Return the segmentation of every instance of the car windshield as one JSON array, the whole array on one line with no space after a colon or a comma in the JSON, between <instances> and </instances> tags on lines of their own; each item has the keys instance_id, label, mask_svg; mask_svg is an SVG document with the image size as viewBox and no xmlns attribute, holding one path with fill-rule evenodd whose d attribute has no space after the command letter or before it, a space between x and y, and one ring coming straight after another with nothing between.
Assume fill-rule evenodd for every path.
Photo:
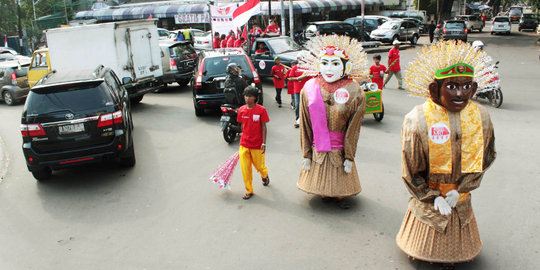
<instances>
[{"instance_id":1,"label":"car windshield","mask_svg":"<svg viewBox=\"0 0 540 270\"><path fill-rule=\"evenodd\" d=\"M245 55L228 55L226 56L215 57L209 58L205 58L204 63L204 68L203 75L207 77L214 77L218 75L224 75L226 72L226 68L229 63L236 63L244 72L242 73L248 76L250 72L245 71L250 70L250 66Z\"/></svg>"},{"instance_id":2,"label":"car windshield","mask_svg":"<svg viewBox=\"0 0 540 270\"><path fill-rule=\"evenodd\" d=\"M399 26L399 22L386 22L380 26L381 29L386 30L396 30Z\"/></svg>"},{"instance_id":3,"label":"car windshield","mask_svg":"<svg viewBox=\"0 0 540 270\"><path fill-rule=\"evenodd\" d=\"M509 19L506 17L497 17L493 20L496 22L509 22Z\"/></svg>"},{"instance_id":4,"label":"car windshield","mask_svg":"<svg viewBox=\"0 0 540 270\"><path fill-rule=\"evenodd\" d=\"M521 15L521 11L516 9L512 10L510 10L509 15L512 16Z\"/></svg>"},{"instance_id":5,"label":"car windshield","mask_svg":"<svg viewBox=\"0 0 540 270\"><path fill-rule=\"evenodd\" d=\"M460 22L448 22L445 26L446 28L453 29L461 29L465 28L465 27L464 23Z\"/></svg>"},{"instance_id":6,"label":"car windshield","mask_svg":"<svg viewBox=\"0 0 540 270\"><path fill-rule=\"evenodd\" d=\"M276 54L279 54L291 51L295 51L302 50L302 47L295 42L289 37L284 38L270 39L268 41L269 47L271 47Z\"/></svg>"},{"instance_id":7,"label":"car windshield","mask_svg":"<svg viewBox=\"0 0 540 270\"><path fill-rule=\"evenodd\" d=\"M58 111L69 110L76 112L102 108L105 106L109 106L113 105L112 97L108 90L101 81L90 84L78 84L64 87L59 91L48 91L49 87L30 92L31 98L29 97L26 102L26 107L28 114L44 114Z\"/></svg>"}]
</instances>

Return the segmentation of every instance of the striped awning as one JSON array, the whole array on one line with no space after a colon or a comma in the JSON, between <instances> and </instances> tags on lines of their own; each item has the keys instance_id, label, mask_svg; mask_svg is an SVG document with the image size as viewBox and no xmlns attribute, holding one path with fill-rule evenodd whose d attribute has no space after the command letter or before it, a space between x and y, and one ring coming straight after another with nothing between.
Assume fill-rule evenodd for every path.
<instances>
[{"instance_id":1,"label":"striped awning","mask_svg":"<svg viewBox=\"0 0 540 270\"><path fill-rule=\"evenodd\" d=\"M174 18L175 15L208 13L210 8L205 4L167 4L167 2L163 2L163 5L156 5L135 7L131 6L124 7L118 6L98 10L84 11L78 12L75 16L75 20L92 19L96 19L99 21L114 21L140 19L145 19L150 17L155 18ZM361 0L303 0L293 2L293 10L295 14L306 14L330 11L361 10ZM282 9L280 1L274 1L271 3L272 15L279 15ZM268 16L268 1L261 1L261 13ZM365 0L366 6L375 5L384 5L382 0ZM284 9L287 15L289 11L289 0L284 0Z\"/></svg>"}]
</instances>

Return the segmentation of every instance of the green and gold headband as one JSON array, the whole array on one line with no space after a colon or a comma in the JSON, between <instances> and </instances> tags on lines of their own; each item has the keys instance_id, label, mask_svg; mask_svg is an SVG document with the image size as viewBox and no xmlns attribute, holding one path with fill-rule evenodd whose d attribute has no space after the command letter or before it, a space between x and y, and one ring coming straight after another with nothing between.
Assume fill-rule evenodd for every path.
<instances>
[{"instance_id":1,"label":"green and gold headband","mask_svg":"<svg viewBox=\"0 0 540 270\"><path fill-rule=\"evenodd\" d=\"M470 77L474 77L474 69L472 66L465 63L457 63L446 68L440 69L436 71L435 75L435 79L444 79L452 77L463 76Z\"/></svg>"}]
</instances>

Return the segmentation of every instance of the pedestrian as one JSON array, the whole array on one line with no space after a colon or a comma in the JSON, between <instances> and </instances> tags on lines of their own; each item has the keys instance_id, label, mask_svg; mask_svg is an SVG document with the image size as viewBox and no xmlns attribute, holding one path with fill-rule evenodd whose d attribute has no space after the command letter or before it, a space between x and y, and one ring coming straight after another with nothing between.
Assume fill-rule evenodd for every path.
<instances>
[{"instance_id":1,"label":"pedestrian","mask_svg":"<svg viewBox=\"0 0 540 270\"><path fill-rule=\"evenodd\" d=\"M185 39L183 33L180 31L177 32L177 36L175 40L176 41L184 41Z\"/></svg>"},{"instance_id":2,"label":"pedestrian","mask_svg":"<svg viewBox=\"0 0 540 270\"><path fill-rule=\"evenodd\" d=\"M231 30L227 39L227 48L231 48L234 47L235 40L236 40L234 31Z\"/></svg>"},{"instance_id":3,"label":"pedestrian","mask_svg":"<svg viewBox=\"0 0 540 270\"><path fill-rule=\"evenodd\" d=\"M193 44L193 37L190 30L188 29L187 29L183 30L183 32L184 40L188 41Z\"/></svg>"},{"instance_id":4,"label":"pedestrian","mask_svg":"<svg viewBox=\"0 0 540 270\"><path fill-rule=\"evenodd\" d=\"M383 84L383 79L384 75L387 70L385 66L380 64L381 59L381 55L376 55L373 57L374 63L375 64L370 67L370 74L371 80L372 82L377 84L379 90L383 90L384 85Z\"/></svg>"},{"instance_id":5,"label":"pedestrian","mask_svg":"<svg viewBox=\"0 0 540 270\"><path fill-rule=\"evenodd\" d=\"M409 192L412 196L408 204L408 209L396 238L398 247L410 257L427 262L447 264L443 269L453 269L453 264L472 261L481 251L482 245L475 216L472 208L470 192L479 187L484 174L496 157L494 133L493 126L487 109L471 101L477 89L483 89L492 77L477 71L491 65L491 58L483 51L471 48L470 44L452 41L444 41L430 46L419 54L405 72L407 77L406 86L409 94L427 98L424 104L417 106L405 116L401 132L402 154L402 178Z\"/></svg>"},{"instance_id":6,"label":"pedestrian","mask_svg":"<svg viewBox=\"0 0 540 270\"><path fill-rule=\"evenodd\" d=\"M436 28L436 26L433 20L432 20L430 24L428 26L428 31L430 42L431 43L433 43L434 37L434 32Z\"/></svg>"},{"instance_id":7,"label":"pedestrian","mask_svg":"<svg viewBox=\"0 0 540 270\"><path fill-rule=\"evenodd\" d=\"M258 44L258 47L256 51L255 52L256 55L261 55L267 53L269 51L265 44L261 42L261 43Z\"/></svg>"},{"instance_id":8,"label":"pedestrian","mask_svg":"<svg viewBox=\"0 0 540 270\"><path fill-rule=\"evenodd\" d=\"M267 129L266 123L270 121L266 110L262 105L256 104L257 99L259 95L259 90L252 86L247 86L244 91L244 96L246 104L240 108L238 112L237 121L242 124L242 133L240 142L239 157L243 180L246 188L246 193L243 197L244 200L250 199L254 194L252 182L252 165L259 172L262 178L263 185L267 186L270 182L268 174L268 170L265 164L266 143Z\"/></svg>"},{"instance_id":9,"label":"pedestrian","mask_svg":"<svg viewBox=\"0 0 540 270\"><path fill-rule=\"evenodd\" d=\"M310 77L304 74L303 70L299 68L299 65L295 65L290 72L290 74L289 81L293 81L294 89L295 112L295 121L294 126L295 128L299 128L300 124L299 120L300 106L300 94L305 84Z\"/></svg>"},{"instance_id":10,"label":"pedestrian","mask_svg":"<svg viewBox=\"0 0 540 270\"><path fill-rule=\"evenodd\" d=\"M282 106L281 92L284 87L285 71L285 66L281 64L281 60L277 55L274 59L274 65L271 70L271 75L273 76L273 80L274 86L276 90L276 94L275 99L278 104L278 107L281 108Z\"/></svg>"},{"instance_id":11,"label":"pedestrian","mask_svg":"<svg viewBox=\"0 0 540 270\"><path fill-rule=\"evenodd\" d=\"M221 37L220 44L220 48L227 48L227 39L225 34L222 34Z\"/></svg>"},{"instance_id":12,"label":"pedestrian","mask_svg":"<svg viewBox=\"0 0 540 270\"><path fill-rule=\"evenodd\" d=\"M213 48L216 49L220 48L220 36L219 32L215 32L214 35L213 44Z\"/></svg>"},{"instance_id":13,"label":"pedestrian","mask_svg":"<svg viewBox=\"0 0 540 270\"><path fill-rule=\"evenodd\" d=\"M291 109L294 110L295 110L295 106L294 87L294 81L290 81L289 79L291 76L291 72L295 65L296 66L298 61L294 60L292 61L291 62L291 68L288 69L285 75L285 77L287 81L287 92L291 97Z\"/></svg>"},{"instance_id":14,"label":"pedestrian","mask_svg":"<svg viewBox=\"0 0 540 270\"><path fill-rule=\"evenodd\" d=\"M397 39L393 43L393 48L389 51L388 60L388 76L384 79L383 88L394 74L398 81L398 89L403 90L402 83L403 85L402 79L400 63L399 48L400 43Z\"/></svg>"},{"instance_id":15,"label":"pedestrian","mask_svg":"<svg viewBox=\"0 0 540 270\"><path fill-rule=\"evenodd\" d=\"M318 75L307 82L300 95L300 142L303 158L301 172L296 186L304 192L321 196L325 202L335 198L340 209L348 209L351 205L345 198L356 195L362 191L354 160L356 153L360 129L366 106L366 98L364 92L356 81L352 79L368 72L366 55L362 50L361 44L355 39L344 36L333 35L329 36L316 36L308 46L310 53L306 55L302 62L308 75Z\"/></svg>"}]
</instances>

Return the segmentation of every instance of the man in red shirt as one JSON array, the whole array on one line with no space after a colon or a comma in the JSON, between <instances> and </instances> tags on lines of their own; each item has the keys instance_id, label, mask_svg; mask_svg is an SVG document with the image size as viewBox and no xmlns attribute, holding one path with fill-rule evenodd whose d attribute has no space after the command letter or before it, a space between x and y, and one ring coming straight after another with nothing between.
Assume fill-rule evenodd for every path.
<instances>
[{"instance_id":1,"label":"man in red shirt","mask_svg":"<svg viewBox=\"0 0 540 270\"><path fill-rule=\"evenodd\" d=\"M280 32L280 27L278 26L277 25L273 19L270 23L270 25L268 25L264 33L267 34L273 34L271 33L277 34L275 33L279 34Z\"/></svg>"},{"instance_id":2,"label":"man in red shirt","mask_svg":"<svg viewBox=\"0 0 540 270\"><path fill-rule=\"evenodd\" d=\"M388 75L384 80L383 86L385 86L389 80L393 75L395 75L398 81L398 89L403 90L405 89L401 86L403 85L399 60L400 60L399 51L399 46L400 42L396 39L393 43L394 47L389 51L388 62L389 65L388 70Z\"/></svg>"},{"instance_id":3,"label":"man in red shirt","mask_svg":"<svg viewBox=\"0 0 540 270\"><path fill-rule=\"evenodd\" d=\"M276 95L275 99L278 104L278 107L282 108L281 91L284 87L285 71L285 66L281 64L281 60L277 55L274 59L275 63L271 70L271 75L273 76L273 80L274 86L276 90Z\"/></svg>"},{"instance_id":4,"label":"man in red shirt","mask_svg":"<svg viewBox=\"0 0 540 270\"><path fill-rule=\"evenodd\" d=\"M231 48L234 47L234 44L236 40L235 35L233 31L231 31L227 40L227 48Z\"/></svg>"},{"instance_id":5,"label":"man in red shirt","mask_svg":"<svg viewBox=\"0 0 540 270\"><path fill-rule=\"evenodd\" d=\"M245 39L243 37L239 37L241 38L235 40L234 47L241 48L245 42Z\"/></svg>"},{"instance_id":6,"label":"man in red shirt","mask_svg":"<svg viewBox=\"0 0 540 270\"><path fill-rule=\"evenodd\" d=\"M380 64L381 59L381 55L376 55L373 57L375 65L374 63L374 65L370 67L370 74L371 80L372 82L377 84L379 90L382 90L384 86L383 82L383 78L384 74L387 70L385 66Z\"/></svg>"},{"instance_id":7,"label":"man in red shirt","mask_svg":"<svg viewBox=\"0 0 540 270\"><path fill-rule=\"evenodd\" d=\"M220 48L227 48L227 42L226 35L224 34L221 35Z\"/></svg>"},{"instance_id":8,"label":"man in red shirt","mask_svg":"<svg viewBox=\"0 0 540 270\"><path fill-rule=\"evenodd\" d=\"M305 84L310 78L309 76L303 75L303 70L299 69L299 65L295 65L295 66L291 68L289 81L293 81L294 83L294 90L295 108L295 112L296 120L294 125L295 129L299 127L299 114L300 94Z\"/></svg>"},{"instance_id":9,"label":"man in red shirt","mask_svg":"<svg viewBox=\"0 0 540 270\"><path fill-rule=\"evenodd\" d=\"M247 86L244 91L244 97L247 104L239 108L237 121L242 124L242 133L240 142L239 159L244 183L246 189L246 193L243 197L244 201L250 198L254 195L252 181L252 164L261 175L263 184L266 187L269 183L268 170L265 164L266 136L267 132L266 123L270 121L266 109L262 106L255 103L260 92L253 86Z\"/></svg>"},{"instance_id":10,"label":"man in red shirt","mask_svg":"<svg viewBox=\"0 0 540 270\"><path fill-rule=\"evenodd\" d=\"M213 42L213 48L216 49L220 48L220 38L219 38L220 36L218 32L215 32Z\"/></svg>"},{"instance_id":11,"label":"man in red shirt","mask_svg":"<svg viewBox=\"0 0 540 270\"><path fill-rule=\"evenodd\" d=\"M285 75L285 77L288 81L287 86L287 92L291 97L291 109L295 110L295 106L294 87L294 81L290 81L289 79L291 76L291 72L293 69L295 65L296 67L297 62L298 61L295 60L291 61L291 68L288 69Z\"/></svg>"}]
</instances>

